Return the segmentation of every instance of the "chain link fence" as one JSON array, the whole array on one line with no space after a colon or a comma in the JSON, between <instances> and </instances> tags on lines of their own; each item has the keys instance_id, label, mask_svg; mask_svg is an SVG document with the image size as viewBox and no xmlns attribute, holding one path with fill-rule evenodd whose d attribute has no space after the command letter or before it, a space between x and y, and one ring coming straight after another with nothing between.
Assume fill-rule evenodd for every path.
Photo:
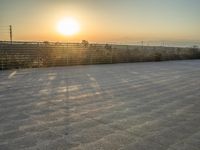
<instances>
[{"instance_id":1,"label":"chain link fence","mask_svg":"<svg viewBox=\"0 0 200 150\"><path fill-rule=\"evenodd\" d=\"M8 42L0 42L0 64L1 70L9 69L24 68L49 67L60 66L79 65L100 64L123 63L134 62L157 61L171 60L184 59L200 59L200 50L197 48L178 48L172 47L150 46L141 46L119 45L102 44L76 43L61 43L39 42L14 42L11 44Z\"/></svg>"}]
</instances>

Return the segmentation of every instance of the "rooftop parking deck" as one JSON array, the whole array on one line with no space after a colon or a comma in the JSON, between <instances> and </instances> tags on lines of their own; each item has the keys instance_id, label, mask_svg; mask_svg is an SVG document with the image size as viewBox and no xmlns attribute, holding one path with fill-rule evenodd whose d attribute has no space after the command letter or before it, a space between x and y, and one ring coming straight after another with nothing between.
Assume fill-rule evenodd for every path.
<instances>
[{"instance_id":1,"label":"rooftop parking deck","mask_svg":"<svg viewBox=\"0 0 200 150\"><path fill-rule=\"evenodd\" d=\"M3 71L0 72L0 150L93 150L196 150L200 150L200 60L189 60L185 61L176 61L123 64L101 65L79 66L50 68L28 69Z\"/></svg>"}]
</instances>

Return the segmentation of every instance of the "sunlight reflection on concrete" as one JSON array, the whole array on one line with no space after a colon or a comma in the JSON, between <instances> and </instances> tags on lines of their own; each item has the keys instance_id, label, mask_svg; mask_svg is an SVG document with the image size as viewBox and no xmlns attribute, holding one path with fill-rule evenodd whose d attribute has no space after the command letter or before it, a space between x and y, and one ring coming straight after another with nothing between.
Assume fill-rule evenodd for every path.
<instances>
[{"instance_id":1,"label":"sunlight reflection on concrete","mask_svg":"<svg viewBox=\"0 0 200 150\"><path fill-rule=\"evenodd\" d=\"M8 77L8 79L10 79L14 77L16 75L17 71L13 71Z\"/></svg>"}]
</instances>

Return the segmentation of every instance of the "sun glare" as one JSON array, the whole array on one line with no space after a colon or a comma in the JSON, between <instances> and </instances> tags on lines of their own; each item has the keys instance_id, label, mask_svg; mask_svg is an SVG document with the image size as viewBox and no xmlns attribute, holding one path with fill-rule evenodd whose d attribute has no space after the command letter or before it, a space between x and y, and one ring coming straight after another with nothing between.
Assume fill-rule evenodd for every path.
<instances>
[{"instance_id":1,"label":"sun glare","mask_svg":"<svg viewBox=\"0 0 200 150\"><path fill-rule=\"evenodd\" d=\"M65 18L63 19L58 22L57 29L60 34L66 35L70 36L75 34L79 32L80 31L80 27L79 23L74 19L72 18Z\"/></svg>"}]
</instances>

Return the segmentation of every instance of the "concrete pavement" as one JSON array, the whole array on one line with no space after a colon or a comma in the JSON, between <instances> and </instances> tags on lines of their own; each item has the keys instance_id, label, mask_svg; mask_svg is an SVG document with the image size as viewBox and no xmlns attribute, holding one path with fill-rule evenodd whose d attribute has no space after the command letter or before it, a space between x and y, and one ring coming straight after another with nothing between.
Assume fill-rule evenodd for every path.
<instances>
[{"instance_id":1,"label":"concrete pavement","mask_svg":"<svg viewBox=\"0 0 200 150\"><path fill-rule=\"evenodd\" d=\"M23 149L30 150L200 150L200 60L187 60L185 61L153 62L143 63L81 66L16 70L0 71L0 150L19 150Z\"/></svg>"}]
</instances>

